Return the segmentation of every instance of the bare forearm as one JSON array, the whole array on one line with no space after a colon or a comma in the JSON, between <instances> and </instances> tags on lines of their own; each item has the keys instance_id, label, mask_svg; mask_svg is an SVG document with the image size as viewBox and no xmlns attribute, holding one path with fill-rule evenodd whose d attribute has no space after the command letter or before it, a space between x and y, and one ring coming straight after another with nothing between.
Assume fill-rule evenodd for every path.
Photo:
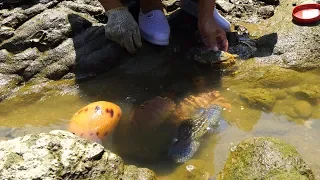
<instances>
[{"instance_id":1,"label":"bare forearm","mask_svg":"<svg viewBox=\"0 0 320 180\"><path fill-rule=\"evenodd\" d=\"M199 12L198 17L200 21L204 21L209 18L212 18L213 17L213 13L215 5L215 0L199 0Z\"/></svg>"},{"instance_id":2,"label":"bare forearm","mask_svg":"<svg viewBox=\"0 0 320 180\"><path fill-rule=\"evenodd\" d=\"M121 2L119 1L121 0L99 0L99 1L102 5L104 7L105 11L109 11L108 10L123 6Z\"/></svg>"}]
</instances>

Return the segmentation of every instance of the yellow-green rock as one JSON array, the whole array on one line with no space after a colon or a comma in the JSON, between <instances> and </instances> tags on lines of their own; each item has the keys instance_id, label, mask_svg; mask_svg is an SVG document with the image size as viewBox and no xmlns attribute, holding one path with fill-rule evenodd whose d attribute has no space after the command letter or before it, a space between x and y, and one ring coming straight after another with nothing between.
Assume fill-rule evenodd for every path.
<instances>
[{"instance_id":1,"label":"yellow-green rock","mask_svg":"<svg viewBox=\"0 0 320 180\"><path fill-rule=\"evenodd\" d=\"M312 112L312 106L306 101L300 100L293 103L293 108L296 113L297 113L298 117L303 118L309 118L311 116Z\"/></svg>"},{"instance_id":2,"label":"yellow-green rock","mask_svg":"<svg viewBox=\"0 0 320 180\"><path fill-rule=\"evenodd\" d=\"M273 93L269 90L267 89L258 88L254 89L248 89L243 91L239 94L240 96L249 106L260 109L266 109L268 110L272 108L275 103L276 99L276 98Z\"/></svg>"},{"instance_id":3,"label":"yellow-green rock","mask_svg":"<svg viewBox=\"0 0 320 180\"><path fill-rule=\"evenodd\" d=\"M305 179L314 180L315 178L313 173L309 166L307 165L294 147L281 140L271 137L256 137L245 140L241 142L235 147L231 151L222 171L218 175L217 180L242 180L265 179L289 179Z\"/></svg>"}]
</instances>

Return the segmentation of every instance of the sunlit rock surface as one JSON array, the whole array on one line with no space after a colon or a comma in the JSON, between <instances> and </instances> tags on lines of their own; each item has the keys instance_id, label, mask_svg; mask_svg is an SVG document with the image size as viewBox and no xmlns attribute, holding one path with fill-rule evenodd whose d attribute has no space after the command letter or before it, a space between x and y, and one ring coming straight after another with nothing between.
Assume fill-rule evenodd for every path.
<instances>
[{"instance_id":1,"label":"sunlit rock surface","mask_svg":"<svg viewBox=\"0 0 320 180\"><path fill-rule=\"evenodd\" d=\"M65 131L56 130L48 133L32 134L6 141L0 141L0 172L1 178L8 179L40 179L44 178L55 179L125 179L140 179L153 180L157 178L151 170L144 168L138 168L135 166L126 166L121 158L117 155L105 149L99 144L88 141Z\"/></svg>"},{"instance_id":2,"label":"sunlit rock surface","mask_svg":"<svg viewBox=\"0 0 320 180\"><path fill-rule=\"evenodd\" d=\"M287 179L307 179L314 180L315 178L312 171L302 158L298 153L294 147L281 140L273 138L265 137L255 137L243 141L239 144L231 148L230 154L228 159L225 165L223 170L219 174L217 179Z\"/></svg>"}]
</instances>

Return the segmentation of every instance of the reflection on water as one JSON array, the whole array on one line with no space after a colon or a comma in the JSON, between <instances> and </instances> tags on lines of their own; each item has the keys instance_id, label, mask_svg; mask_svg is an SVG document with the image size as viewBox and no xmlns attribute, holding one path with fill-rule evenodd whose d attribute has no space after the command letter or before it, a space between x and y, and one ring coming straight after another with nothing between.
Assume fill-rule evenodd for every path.
<instances>
[{"instance_id":1,"label":"reflection on water","mask_svg":"<svg viewBox=\"0 0 320 180\"><path fill-rule=\"evenodd\" d=\"M0 104L0 133L1 139L8 139L30 133L47 132L53 129L66 129L67 122L78 109L93 101L104 100L115 102L123 109L123 116L118 127L113 136L104 141L104 145L123 157L126 163L147 167L155 171L160 179L206 179L216 174L221 170L226 159L230 148L246 138L254 136L273 136L283 139L296 147L307 163L311 165L318 179L320 174L320 156L314 156L320 153L320 141L316 139L320 136L320 123L319 119L320 107L316 97L308 97L307 101L303 95L312 96L314 88L308 89L299 88L306 84L316 85L320 83L320 70L303 73L294 72L290 79L279 79L282 73L258 68L247 76L242 69L248 68L245 63L239 66L240 72L235 72L221 77L221 71L205 70L187 62L165 62L160 56L152 60L157 62L151 67L146 67L138 74L132 74L135 70L129 65L102 75L93 80L80 84L79 96L69 96L49 97L30 104L18 106L14 103L6 102ZM131 125L130 119L133 109L138 107L142 102L159 95L168 96L177 102L188 95L220 89L221 94L232 104L232 109L223 111L223 127L221 131L207 137L202 142L199 150L192 160L182 165L174 165L166 157L166 148L171 142L171 133L166 126L160 126L155 129L149 129L144 132L134 131ZM270 94L275 96L271 111L262 107L251 104L238 96L242 90L264 88L270 90ZM292 81L293 77L300 81ZM275 79L271 74L278 75ZM255 98L261 98L258 94ZM269 73L267 78L265 72Z\"/></svg>"}]
</instances>

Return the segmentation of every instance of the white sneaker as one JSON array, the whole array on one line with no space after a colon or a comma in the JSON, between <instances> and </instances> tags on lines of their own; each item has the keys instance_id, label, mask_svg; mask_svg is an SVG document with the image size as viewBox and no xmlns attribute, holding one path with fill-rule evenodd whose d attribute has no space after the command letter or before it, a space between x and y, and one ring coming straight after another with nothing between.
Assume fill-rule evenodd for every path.
<instances>
[{"instance_id":1,"label":"white sneaker","mask_svg":"<svg viewBox=\"0 0 320 180\"><path fill-rule=\"evenodd\" d=\"M151 43L156 45L160 45L165 46L169 44L170 31L170 27L167 19L164 14L161 10L154 10L144 14L140 11L139 16L139 25L140 31L142 38Z\"/></svg>"},{"instance_id":2,"label":"white sneaker","mask_svg":"<svg viewBox=\"0 0 320 180\"><path fill-rule=\"evenodd\" d=\"M180 3L180 5L181 9L190 14L196 17L198 16L198 3L192 0L181 0ZM213 16L215 19L218 25L227 32L230 31L231 26L230 22L223 17L217 10L216 7L214 9Z\"/></svg>"}]
</instances>

